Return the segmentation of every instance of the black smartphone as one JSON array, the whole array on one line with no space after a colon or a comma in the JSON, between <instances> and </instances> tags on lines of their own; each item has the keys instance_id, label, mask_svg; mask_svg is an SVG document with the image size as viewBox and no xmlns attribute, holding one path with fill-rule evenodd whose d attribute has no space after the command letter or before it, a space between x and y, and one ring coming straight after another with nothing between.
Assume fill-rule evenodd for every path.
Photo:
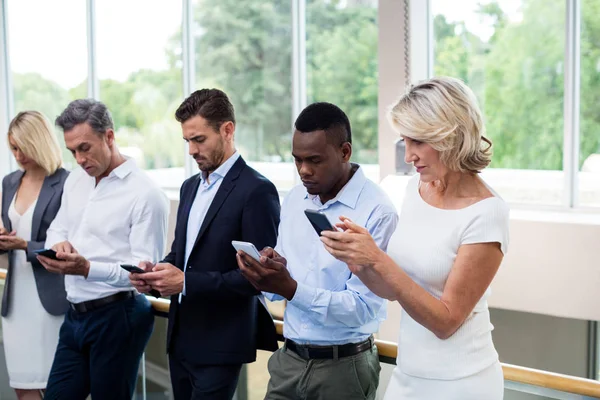
<instances>
[{"instance_id":1,"label":"black smartphone","mask_svg":"<svg viewBox=\"0 0 600 400\"><path fill-rule=\"evenodd\" d=\"M138 273L142 274L147 272L136 266L127 264L120 264L120 267L126 270L131 273ZM150 294L156 298L160 298L161 296L160 292L154 289L153 289L148 293Z\"/></svg>"},{"instance_id":2,"label":"black smartphone","mask_svg":"<svg viewBox=\"0 0 600 400\"><path fill-rule=\"evenodd\" d=\"M333 224L329 220L326 215L318 211L308 209L304 211L311 224L317 233L317 234L321 235L321 232L325 230L331 230L335 231L336 230Z\"/></svg>"},{"instance_id":3,"label":"black smartphone","mask_svg":"<svg viewBox=\"0 0 600 400\"><path fill-rule=\"evenodd\" d=\"M57 252L51 249L40 249L38 250L34 250L34 253L37 255L43 256L54 260L59 260L56 256Z\"/></svg>"},{"instance_id":4,"label":"black smartphone","mask_svg":"<svg viewBox=\"0 0 600 400\"><path fill-rule=\"evenodd\" d=\"M125 264L121 264L120 267L126 270L131 273L144 273L147 272L138 267L133 265Z\"/></svg>"}]
</instances>

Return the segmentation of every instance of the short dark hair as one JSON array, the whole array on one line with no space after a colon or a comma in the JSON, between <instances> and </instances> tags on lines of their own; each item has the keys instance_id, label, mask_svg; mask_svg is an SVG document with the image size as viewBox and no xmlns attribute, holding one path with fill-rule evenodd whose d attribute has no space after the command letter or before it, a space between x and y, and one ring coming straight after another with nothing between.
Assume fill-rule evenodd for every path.
<instances>
[{"instance_id":1,"label":"short dark hair","mask_svg":"<svg viewBox=\"0 0 600 400\"><path fill-rule=\"evenodd\" d=\"M77 125L85 123L89 124L93 131L99 134L104 134L109 129L114 129L114 124L110 112L104 103L93 99L78 99L69 103L65 110L56 118L55 124L61 128L64 132L71 130Z\"/></svg>"},{"instance_id":2,"label":"short dark hair","mask_svg":"<svg viewBox=\"0 0 600 400\"><path fill-rule=\"evenodd\" d=\"M321 130L325 131L330 142L341 146L344 142L352 143L351 130L351 126L347 115L337 106L333 104L325 102L317 102L306 107L297 118L295 122L295 127L299 132L306 133Z\"/></svg>"},{"instance_id":3,"label":"short dark hair","mask_svg":"<svg viewBox=\"0 0 600 400\"><path fill-rule=\"evenodd\" d=\"M188 97L183 102L176 111L175 116L176 120L182 123L196 116L206 119L213 129L218 131L223 123L229 121L235 123L235 117L234 108L227 95L222 91L218 89L202 89L194 92Z\"/></svg>"}]
</instances>

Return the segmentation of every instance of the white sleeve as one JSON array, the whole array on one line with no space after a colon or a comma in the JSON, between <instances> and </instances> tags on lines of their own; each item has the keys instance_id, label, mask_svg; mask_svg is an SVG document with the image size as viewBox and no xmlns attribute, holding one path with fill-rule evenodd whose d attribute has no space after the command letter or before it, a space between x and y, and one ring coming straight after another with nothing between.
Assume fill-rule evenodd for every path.
<instances>
[{"instance_id":1,"label":"white sleeve","mask_svg":"<svg viewBox=\"0 0 600 400\"><path fill-rule=\"evenodd\" d=\"M135 204L132 214L132 223L129 237L131 256L130 260L121 260L121 263L137 265L141 261L147 260L156 263L163 258L165 250L168 225L169 201L161 190L157 188L151 190ZM130 286L129 273L120 267L118 263L91 262L87 281L102 281L115 286Z\"/></svg>"},{"instance_id":2,"label":"white sleeve","mask_svg":"<svg viewBox=\"0 0 600 400\"><path fill-rule=\"evenodd\" d=\"M460 244L491 243L496 242L500 244L502 253L506 254L509 242L509 209L505 202L499 198L495 198L486 203L490 205L482 209L473 217L463 233Z\"/></svg>"}]
</instances>

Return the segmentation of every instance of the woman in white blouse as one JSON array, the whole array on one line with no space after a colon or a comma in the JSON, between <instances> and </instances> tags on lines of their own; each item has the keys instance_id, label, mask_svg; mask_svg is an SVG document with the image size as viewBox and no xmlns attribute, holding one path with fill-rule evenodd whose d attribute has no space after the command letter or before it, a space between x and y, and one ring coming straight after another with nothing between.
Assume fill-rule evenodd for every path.
<instances>
[{"instance_id":1,"label":"woman in white blouse","mask_svg":"<svg viewBox=\"0 0 600 400\"><path fill-rule=\"evenodd\" d=\"M397 229L390 240L387 255L378 248L366 230L342 216L340 226L345 232L323 232L322 241L332 255L348 264L350 269L375 293L391 301L398 301L403 309L400 327L397 364L386 392L385 400L401 399L494 400L503 398L503 376L491 335L492 329L487 302L490 284L500 265L508 245L508 206L480 177L479 173L491 162L491 142L485 138L482 116L473 92L462 82L454 78L441 77L425 81L413 87L393 105L389 114L392 125L406 143L406 163L413 163L418 173L408 184Z\"/></svg>"}]
</instances>

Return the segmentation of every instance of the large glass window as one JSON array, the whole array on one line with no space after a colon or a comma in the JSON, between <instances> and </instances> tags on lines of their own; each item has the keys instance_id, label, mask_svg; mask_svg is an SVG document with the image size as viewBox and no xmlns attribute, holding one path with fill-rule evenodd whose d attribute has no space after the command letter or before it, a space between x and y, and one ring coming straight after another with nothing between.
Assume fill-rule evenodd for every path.
<instances>
[{"instance_id":1,"label":"large glass window","mask_svg":"<svg viewBox=\"0 0 600 400\"><path fill-rule=\"evenodd\" d=\"M600 21L598 17L600 13L600 0L583 0L581 7L581 73L580 80L581 84L580 95L580 160L579 186L580 190L579 196L581 206L600 206Z\"/></svg>"},{"instance_id":2,"label":"large glass window","mask_svg":"<svg viewBox=\"0 0 600 400\"><path fill-rule=\"evenodd\" d=\"M247 161L276 184L280 190L287 190L293 185L295 169L291 161L292 93L291 89L292 83L291 61L292 57L292 33L291 0L248 0L241 3L237 0L197 0L193 2L195 28L196 88L218 88L226 92L235 108L237 124L236 129L236 147Z\"/></svg>"},{"instance_id":3,"label":"large glass window","mask_svg":"<svg viewBox=\"0 0 600 400\"><path fill-rule=\"evenodd\" d=\"M8 0L7 4L9 49L13 83L14 109L15 114L25 110L35 110L43 113L52 123L70 101L77 97L80 87L86 88L87 82L86 5L84 1L76 0L58 0L49 2L42 0ZM65 164L68 168L75 165L69 152L62 145ZM64 144L63 135L58 133L59 141Z\"/></svg>"},{"instance_id":4,"label":"large glass window","mask_svg":"<svg viewBox=\"0 0 600 400\"><path fill-rule=\"evenodd\" d=\"M307 0L306 12L307 86L308 103L323 101L334 103L346 112L351 122L353 133L353 160L365 164L374 164L372 169L365 165L366 170L370 168L376 182L379 178L378 167L378 48L377 0L334 1L324 0Z\"/></svg>"},{"instance_id":5,"label":"large glass window","mask_svg":"<svg viewBox=\"0 0 600 400\"><path fill-rule=\"evenodd\" d=\"M434 40L434 75L448 75L461 78L475 91L485 115L487 135L494 143L494 155L491 167L483 176L506 200L519 203L561 204L563 199L563 113L565 37L565 0L502 0L492 1L466 0L459 2L432 0Z\"/></svg>"},{"instance_id":6,"label":"large glass window","mask_svg":"<svg viewBox=\"0 0 600 400\"><path fill-rule=\"evenodd\" d=\"M182 8L169 2L140 0L121 1L117 0L96 1L96 23L97 63L100 98L110 109L115 123L116 136L121 152L136 159L139 166L148 170L151 176L164 188L178 190L184 176L185 154L180 125L174 118L175 111L183 99L181 48L181 32Z\"/></svg>"}]
</instances>

